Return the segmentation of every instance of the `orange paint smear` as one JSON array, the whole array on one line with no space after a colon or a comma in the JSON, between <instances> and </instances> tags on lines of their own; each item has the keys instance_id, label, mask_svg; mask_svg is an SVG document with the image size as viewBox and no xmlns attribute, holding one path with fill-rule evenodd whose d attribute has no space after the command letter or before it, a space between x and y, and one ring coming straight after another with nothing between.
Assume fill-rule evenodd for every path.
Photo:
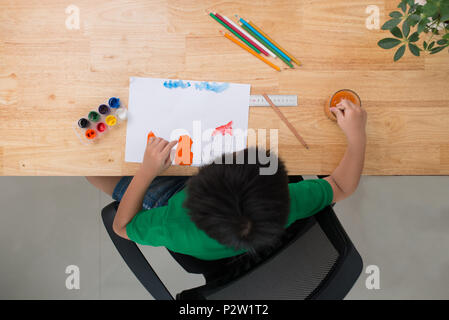
<instances>
[{"instance_id":1,"label":"orange paint smear","mask_svg":"<svg viewBox=\"0 0 449 320\"><path fill-rule=\"evenodd\" d=\"M180 136L177 147L176 151L175 160L175 164L178 165L191 165L193 161L193 154L191 151L191 147L193 143L192 139L187 135L182 135L184 136Z\"/></svg>"},{"instance_id":2,"label":"orange paint smear","mask_svg":"<svg viewBox=\"0 0 449 320\"><path fill-rule=\"evenodd\" d=\"M147 145L151 137L152 139L152 137L155 138L156 137L154 133L151 131L148 133L147 140Z\"/></svg>"}]
</instances>

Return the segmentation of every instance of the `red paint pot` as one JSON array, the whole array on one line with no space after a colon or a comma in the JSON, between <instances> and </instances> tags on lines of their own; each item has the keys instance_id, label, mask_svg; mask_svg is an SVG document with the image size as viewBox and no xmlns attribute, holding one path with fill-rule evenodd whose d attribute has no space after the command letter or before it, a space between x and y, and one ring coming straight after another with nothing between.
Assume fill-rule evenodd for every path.
<instances>
[{"instance_id":1,"label":"red paint pot","mask_svg":"<svg viewBox=\"0 0 449 320\"><path fill-rule=\"evenodd\" d=\"M98 123L97 126L97 130L100 132L104 132L106 129L106 124L102 123Z\"/></svg>"}]
</instances>

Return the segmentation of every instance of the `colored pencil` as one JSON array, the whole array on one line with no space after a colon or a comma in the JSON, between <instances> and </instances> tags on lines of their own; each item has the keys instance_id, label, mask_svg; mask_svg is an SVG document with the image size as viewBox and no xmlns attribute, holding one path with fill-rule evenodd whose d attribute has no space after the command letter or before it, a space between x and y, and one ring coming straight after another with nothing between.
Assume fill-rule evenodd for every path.
<instances>
[{"instance_id":1,"label":"colored pencil","mask_svg":"<svg viewBox=\"0 0 449 320\"><path fill-rule=\"evenodd\" d=\"M240 37L244 39L254 47L258 49L256 50L258 53L262 53L268 56L268 53L266 52L250 39L245 35L237 28L236 28L228 21L229 19L217 13L215 13L215 16L225 23L228 27L235 31Z\"/></svg>"},{"instance_id":2,"label":"colored pencil","mask_svg":"<svg viewBox=\"0 0 449 320\"><path fill-rule=\"evenodd\" d=\"M221 20L211 12L209 14L211 17L222 25L232 33L238 38L248 45L251 48L258 53L260 53L260 51L246 40L243 38L231 28L227 25Z\"/></svg>"},{"instance_id":3,"label":"colored pencil","mask_svg":"<svg viewBox=\"0 0 449 320\"><path fill-rule=\"evenodd\" d=\"M270 48L278 53L282 56L288 61L292 60L280 50L266 38L249 23L244 20L241 17L239 21L243 24L254 33L256 34L268 44Z\"/></svg>"},{"instance_id":4,"label":"colored pencil","mask_svg":"<svg viewBox=\"0 0 449 320\"><path fill-rule=\"evenodd\" d=\"M270 105L272 108L280 118L287 126L290 130L295 136L302 145L307 149L309 149L309 148L307 144L297 131L293 126L282 113L278 107L274 105L274 104L269 97L265 94L263 94L263 96Z\"/></svg>"},{"instance_id":5,"label":"colored pencil","mask_svg":"<svg viewBox=\"0 0 449 320\"><path fill-rule=\"evenodd\" d=\"M248 33L237 24L235 23L230 19L225 16L216 14L218 18L222 18L229 24L234 28L234 30L239 32L242 36L244 35L248 41L251 40L250 43L251 43L257 48L265 55L268 56L270 55L275 58L276 56L268 49L251 35Z\"/></svg>"},{"instance_id":6,"label":"colored pencil","mask_svg":"<svg viewBox=\"0 0 449 320\"><path fill-rule=\"evenodd\" d=\"M273 68L278 71L280 71L280 68L269 61L264 57L260 55L256 52L247 46L240 42L229 34L225 32L224 35L227 38L236 44L261 60Z\"/></svg>"},{"instance_id":7,"label":"colored pencil","mask_svg":"<svg viewBox=\"0 0 449 320\"><path fill-rule=\"evenodd\" d=\"M290 59L294 61L299 67L301 64L297 59L290 54L278 44L267 35L259 28L253 23L251 21L247 22L255 29L272 43L280 50L286 55L290 57Z\"/></svg>"},{"instance_id":8,"label":"colored pencil","mask_svg":"<svg viewBox=\"0 0 449 320\"><path fill-rule=\"evenodd\" d=\"M257 39L263 43L263 44L268 45L266 42L244 25L242 23L241 27L245 30L251 34ZM286 64L291 68L294 68L294 66L282 56L280 54L273 50L273 53L278 57Z\"/></svg>"}]
</instances>

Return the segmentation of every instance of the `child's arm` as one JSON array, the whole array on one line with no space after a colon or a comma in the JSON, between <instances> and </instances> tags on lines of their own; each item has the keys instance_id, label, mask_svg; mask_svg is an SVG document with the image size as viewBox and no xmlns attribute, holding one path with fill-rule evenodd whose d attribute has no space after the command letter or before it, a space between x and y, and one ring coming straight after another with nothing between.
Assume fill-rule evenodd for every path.
<instances>
[{"instance_id":1,"label":"child's arm","mask_svg":"<svg viewBox=\"0 0 449 320\"><path fill-rule=\"evenodd\" d=\"M365 110L355 105L348 100L344 100L336 106L338 107L330 110L336 114L338 124L345 134L347 138L348 146L343 158L338 166L329 177L324 178L329 182L332 187L334 196L332 202L337 202L350 196L356 189L358 185L363 168L365 155L366 135L365 130L367 114Z\"/></svg>"},{"instance_id":2,"label":"child's arm","mask_svg":"<svg viewBox=\"0 0 449 320\"><path fill-rule=\"evenodd\" d=\"M137 173L132 180L122 198L113 222L113 229L115 233L123 238L129 239L126 232L126 226L142 208L142 204L145 193L153 179L169 167L171 163L170 154L171 150L178 141L174 141L169 143L165 140L160 138L151 138L146 148L142 165Z\"/></svg>"}]
</instances>

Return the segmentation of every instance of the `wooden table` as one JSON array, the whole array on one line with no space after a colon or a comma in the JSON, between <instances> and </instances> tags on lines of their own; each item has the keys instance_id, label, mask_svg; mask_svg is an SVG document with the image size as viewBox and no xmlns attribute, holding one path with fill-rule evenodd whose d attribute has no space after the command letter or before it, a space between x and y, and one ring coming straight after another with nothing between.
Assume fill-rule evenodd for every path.
<instances>
[{"instance_id":1,"label":"wooden table","mask_svg":"<svg viewBox=\"0 0 449 320\"><path fill-rule=\"evenodd\" d=\"M381 11L381 26L398 1L363 0L267 1L186 1L180 0L94 1L80 0L73 3L79 8L80 30L68 30L64 24L69 15L65 11L70 2L54 0L40 2L24 0L1 0L0 9L0 174L5 175L132 175L140 165L124 162L125 126L109 132L97 147L81 145L72 131L72 123L111 96L118 96L127 103L129 76L172 78L250 83L252 94L298 94L300 104L298 108L284 108L284 113L308 143L310 150L304 149L270 108L250 108L249 128L279 128L279 153L285 159L290 174L328 174L337 166L345 150L345 139L339 128L324 116L323 105L330 94L341 88L351 88L359 94L368 113L368 142L364 175L449 175L449 57L446 51L434 56L414 57L408 52L399 62L393 63L393 52L378 48L377 41L389 35L386 31L366 29L365 21L368 16L365 10L368 5L378 5ZM231 17L236 14L253 21L302 62L303 66L294 70L275 71L220 35L221 27L204 12L210 9ZM191 174L195 168L173 167L166 174Z\"/></svg>"}]
</instances>

